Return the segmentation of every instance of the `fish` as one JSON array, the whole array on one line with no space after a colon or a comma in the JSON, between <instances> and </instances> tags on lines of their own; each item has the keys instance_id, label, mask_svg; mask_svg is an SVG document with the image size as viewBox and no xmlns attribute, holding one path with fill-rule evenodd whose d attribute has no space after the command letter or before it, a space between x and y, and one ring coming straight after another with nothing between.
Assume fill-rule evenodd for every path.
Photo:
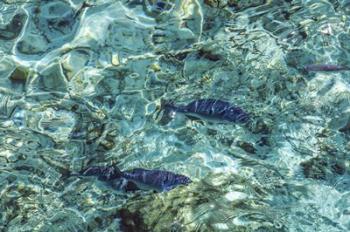
<instances>
[{"instance_id":1,"label":"fish","mask_svg":"<svg viewBox=\"0 0 350 232\"><path fill-rule=\"evenodd\" d=\"M200 99L193 101L186 105L175 105L171 102L167 102L163 100L161 104L161 108L165 110L166 114L172 117L174 117L176 113L182 113L191 119L201 119L214 122L229 123L244 123L249 122L250 118L249 114L239 107L235 106L228 102L222 100L212 99Z\"/></svg>"},{"instance_id":2,"label":"fish","mask_svg":"<svg viewBox=\"0 0 350 232\"><path fill-rule=\"evenodd\" d=\"M312 72L323 71L327 72L336 71L343 71L350 70L350 68L349 67L335 64L312 64L304 66L304 70L308 72Z\"/></svg>"},{"instance_id":3,"label":"fish","mask_svg":"<svg viewBox=\"0 0 350 232\"><path fill-rule=\"evenodd\" d=\"M159 170L150 170L141 168L137 168L130 170L126 171L122 171L116 166L92 166L78 173L83 176L97 176L99 180L109 182L114 186L122 190L130 191L141 190L154 190L158 192L166 192L171 190L178 186L183 185L187 185L192 182L190 178L184 175L174 173L169 171Z\"/></svg>"}]
</instances>

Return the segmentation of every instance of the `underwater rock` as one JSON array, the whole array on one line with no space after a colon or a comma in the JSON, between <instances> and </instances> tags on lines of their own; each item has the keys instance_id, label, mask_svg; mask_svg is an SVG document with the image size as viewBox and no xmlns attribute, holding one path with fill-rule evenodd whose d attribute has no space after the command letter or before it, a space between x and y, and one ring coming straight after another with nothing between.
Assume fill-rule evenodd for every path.
<instances>
[{"instance_id":1,"label":"underwater rock","mask_svg":"<svg viewBox=\"0 0 350 232\"><path fill-rule=\"evenodd\" d=\"M168 13L174 8L175 4L168 0L144 0L143 3L143 8L148 15L152 16L156 16L161 14Z\"/></svg>"},{"instance_id":2,"label":"underwater rock","mask_svg":"<svg viewBox=\"0 0 350 232\"><path fill-rule=\"evenodd\" d=\"M348 35L348 34L344 32L345 33L340 33L338 37L339 42L342 48L346 50L348 53L350 50L350 46L348 42L350 39L350 35Z\"/></svg>"},{"instance_id":3,"label":"underwater rock","mask_svg":"<svg viewBox=\"0 0 350 232\"><path fill-rule=\"evenodd\" d=\"M29 70L24 67L17 66L14 71L13 71L9 77L9 79L13 82L19 83L23 83L23 84L27 81L29 73Z\"/></svg>"},{"instance_id":4,"label":"underwater rock","mask_svg":"<svg viewBox=\"0 0 350 232\"><path fill-rule=\"evenodd\" d=\"M310 160L302 162L300 165L301 165L303 172L306 178L310 178L317 179L326 180L331 176L335 174L339 175L343 175L346 171L346 168L343 163L340 162L326 157L318 157L320 156L312 158Z\"/></svg>"},{"instance_id":5,"label":"underwater rock","mask_svg":"<svg viewBox=\"0 0 350 232\"><path fill-rule=\"evenodd\" d=\"M239 147L248 153L253 154L257 153L256 152L256 148L251 143L243 141L238 141L237 144L238 148Z\"/></svg>"},{"instance_id":6,"label":"underwater rock","mask_svg":"<svg viewBox=\"0 0 350 232\"><path fill-rule=\"evenodd\" d=\"M196 118L201 119L218 122L224 122L245 123L249 121L249 117L248 113L244 112L240 107L235 106L228 102L220 100L214 99L200 99L191 102L186 105L179 105L177 106L170 102L163 101L161 108L165 110L169 115L176 113L181 113L185 114L188 118Z\"/></svg>"},{"instance_id":7,"label":"underwater rock","mask_svg":"<svg viewBox=\"0 0 350 232\"><path fill-rule=\"evenodd\" d=\"M43 152L44 153L40 155L40 158L45 162L58 173L60 173L62 177L69 177L71 173L70 168L69 170L70 165L65 159L64 155L58 152L57 153L53 152L47 153L46 151L45 153Z\"/></svg>"},{"instance_id":8,"label":"underwater rock","mask_svg":"<svg viewBox=\"0 0 350 232\"><path fill-rule=\"evenodd\" d=\"M152 37L152 41L157 51L174 50L182 49L188 47L192 44L199 41L202 34L203 18L202 8L199 2L194 0L183 0L172 3L169 1L144 1L147 2L152 2L151 7L152 16L156 18L159 24L155 28ZM156 13L155 9L161 9L158 14Z\"/></svg>"},{"instance_id":9,"label":"underwater rock","mask_svg":"<svg viewBox=\"0 0 350 232\"><path fill-rule=\"evenodd\" d=\"M212 7L218 8L222 8L228 5L228 1L226 0L204 0L204 3L209 6Z\"/></svg>"},{"instance_id":10,"label":"underwater rock","mask_svg":"<svg viewBox=\"0 0 350 232\"><path fill-rule=\"evenodd\" d=\"M16 111L13 117L13 119L18 126L25 127L42 134L52 139L56 142L65 142L68 140L71 133L76 123L75 114L69 111L65 110L57 110L54 106L53 108L49 107L44 108L32 105L30 108L25 111Z\"/></svg>"},{"instance_id":11,"label":"underwater rock","mask_svg":"<svg viewBox=\"0 0 350 232\"><path fill-rule=\"evenodd\" d=\"M308 161L301 163L301 164L305 177L309 178L318 179L326 179L326 172L325 168L327 167L327 162L320 159L315 158Z\"/></svg>"},{"instance_id":12,"label":"underwater rock","mask_svg":"<svg viewBox=\"0 0 350 232\"><path fill-rule=\"evenodd\" d=\"M334 129L340 129L335 127L342 125L341 124L345 125L345 119L349 116L349 112L347 112L349 107L350 87L346 80L340 76L334 75L329 75L318 73L314 78L308 81L304 97L305 97L305 103L309 105L309 109L320 109L324 113L329 114L331 118L330 125ZM330 106L337 110L332 110L327 113L327 108Z\"/></svg>"},{"instance_id":13,"label":"underwater rock","mask_svg":"<svg viewBox=\"0 0 350 232\"><path fill-rule=\"evenodd\" d=\"M131 19L124 15L127 13L122 11L120 16L107 24L107 25L102 24L102 18L100 22L96 22L101 24L101 28L98 30L105 30L106 35L105 38L98 38L106 41L106 43L115 51L107 51L111 54L111 58L110 62L112 62L112 53L118 50L118 62L114 61L114 64L119 64L127 61L127 57L134 55L139 55L150 51L152 46L150 41L151 39L151 31L149 26L138 23L134 23L141 19L139 19L135 16L135 18ZM86 25L86 28L91 27L91 25ZM91 18L91 21L94 22L94 18ZM90 19L86 20L90 21ZM103 15L100 16L103 17Z\"/></svg>"},{"instance_id":14,"label":"underwater rock","mask_svg":"<svg viewBox=\"0 0 350 232\"><path fill-rule=\"evenodd\" d=\"M237 8L239 10L243 10L252 7L254 7L266 4L267 2L267 0L234 0L228 0L228 4L229 6Z\"/></svg>"},{"instance_id":15,"label":"underwater rock","mask_svg":"<svg viewBox=\"0 0 350 232\"><path fill-rule=\"evenodd\" d=\"M23 93L23 91L25 91L27 80L29 80L32 73L29 67L26 67L19 64L15 62L11 62L9 66L8 63L4 62L2 66L1 68L0 66L0 74L1 72L4 77L8 77L2 79L1 83L3 87L7 86L6 87L17 93Z\"/></svg>"},{"instance_id":16,"label":"underwater rock","mask_svg":"<svg viewBox=\"0 0 350 232\"><path fill-rule=\"evenodd\" d=\"M205 4L210 6L211 7L219 8L223 8L227 6L232 7L233 7L238 10L243 10L252 7L254 7L265 4L268 1L264 0L253 0L255 1L246 0L240 1L242 0L204 0L204 2Z\"/></svg>"},{"instance_id":17,"label":"underwater rock","mask_svg":"<svg viewBox=\"0 0 350 232\"><path fill-rule=\"evenodd\" d=\"M34 90L41 89L39 90L46 91L51 91L66 92L67 90L67 84L64 76L63 73L61 65L58 63L53 63L40 72L35 74L33 78L30 82L29 87Z\"/></svg>"},{"instance_id":18,"label":"underwater rock","mask_svg":"<svg viewBox=\"0 0 350 232\"><path fill-rule=\"evenodd\" d=\"M118 213L121 221L120 223L120 227L121 231L128 231L133 232L131 231L140 232L144 232L149 231L143 221L143 219L141 215L137 212L131 212L127 209L122 208Z\"/></svg>"},{"instance_id":19,"label":"underwater rock","mask_svg":"<svg viewBox=\"0 0 350 232\"><path fill-rule=\"evenodd\" d=\"M329 128L333 130L337 130L344 133L349 133L350 129L350 108L348 107L347 107L339 114L338 114L331 119L328 125Z\"/></svg>"},{"instance_id":20,"label":"underwater rock","mask_svg":"<svg viewBox=\"0 0 350 232\"><path fill-rule=\"evenodd\" d=\"M69 135L69 139L82 142L89 146L90 146L89 151L94 151L100 143L104 148L105 143L112 143L107 145L106 147L113 146L113 140L111 141L104 141L104 136L107 136L105 132L106 128L105 124L101 122L101 119L96 118L90 110L89 108L83 107L79 107L82 108L78 110L74 110L74 106L73 108L76 116L76 122ZM85 112L83 113L79 111Z\"/></svg>"},{"instance_id":21,"label":"underwater rock","mask_svg":"<svg viewBox=\"0 0 350 232\"><path fill-rule=\"evenodd\" d=\"M198 55L200 58L204 58L207 59L211 61L218 61L222 59L222 55L218 54L217 55L214 51L204 50L206 49L201 49L198 51Z\"/></svg>"},{"instance_id":22,"label":"underwater rock","mask_svg":"<svg viewBox=\"0 0 350 232\"><path fill-rule=\"evenodd\" d=\"M91 56L90 51L86 49L75 49L63 55L61 63L62 63L62 68L65 75L69 82L77 73L78 73L83 70L90 60Z\"/></svg>"},{"instance_id":23,"label":"underwater rock","mask_svg":"<svg viewBox=\"0 0 350 232\"><path fill-rule=\"evenodd\" d=\"M255 134L260 134L267 135L271 134L272 130L272 124L268 121L267 120L262 118L258 118L255 122L248 125L251 132Z\"/></svg>"},{"instance_id":24,"label":"underwater rock","mask_svg":"<svg viewBox=\"0 0 350 232\"><path fill-rule=\"evenodd\" d=\"M205 181L195 183L188 189L183 189L179 188L169 192L162 194L161 198L150 195L135 196L129 199L123 207L126 213L129 224L135 225L141 220L147 231L161 232L166 231L253 231L256 226L256 219L270 225L270 217L272 214L267 211L267 207L268 203L262 203L262 197L267 194L262 192L260 186L252 184L252 180L246 180L240 176L230 174L226 176L224 173L214 176L206 176ZM241 225L236 222L244 219L245 225ZM272 225L267 231L275 231ZM132 215L136 215L136 220L133 220ZM246 214L248 217L244 218ZM275 218L273 220L280 220Z\"/></svg>"},{"instance_id":25,"label":"underwater rock","mask_svg":"<svg viewBox=\"0 0 350 232\"><path fill-rule=\"evenodd\" d=\"M350 131L350 119L345 126L339 129L339 131L345 133L349 133Z\"/></svg>"},{"instance_id":26,"label":"underwater rock","mask_svg":"<svg viewBox=\"0 0 350 232\"><path fill-rule=\"evenodd\" d=\"M79 17L83 8L75 10L67 3L59 0L51 1L44 2L39 6L32 7L31 17L27 29L22 38L17 44L17 51L26 55L40 55L51 50L59 47L73 39L74 35L77 30L79 23Z\"/></svg>"},{"instance_id":27,"label":"underwater rock","mask_svg":"<svg viewBox=\"0 0 350 232\"><path fill-rule=\"evenodd\" d=\"M24 13L19 13L15 15L14 16L10 22L10 23L3 27L0 26L0 40L12 40L17 38L21 32L25 23L25 22L27 19L27 15Z\"/></svg>"},{"instance_id":28,"label":"underwater rock","mask_svg":"<svg viewBox=\"0 0 350 232\"><path fill-rule=\"evenodd\" d=\"M296 3L289 1L270 1L263 6L258 8L259 14L257 11L256 16L251 17L251 22L257 22L262 23L263 27L277 38L277 43L284 47L289 47L294 50L297 47L303 47L302 44L304 44L308 38L310 34L315 34L309 32L305 24L300 23L296 24L293 20L296 16L301 7ZM275 13L273 15L265 14L267 10Z\"/></svg>"},{"instance_id":29,"label":"underwater rock","mask_svg":"<svg viewBox=\"0 0 350 232\"><path fill-rule=\"evenodd\" d=\"M45 219L46 223L44 223L40 222L39 225L41 226L37 226L38 229L42 231L48 231L52 230L52 224L56 225L54 230L61 231L89 231L86 224L85 218L84 218L73 210L69 209L71 208L67 208L60 211L56 212L56 214L46 220Z\"/></svg>"},{"instance_id":30,"label":"underwater rock","mask_svg":"<svg viewBox=\"0 0 350 232\"><path fill-rule=\"evenodd\" d=\"M315 63L316 60L315 55L307 51L300 49L294 49L287 53L285 60L287 65L300 70L303 70L304 65L312 63Z\"/></svg>"},{"instance_id":31,"label":"underwater rock","mask_svg":"<svg viewBox=\"0 0 350 232\"><path fill-rule=\"evenodd\" d=\"M47 51L49 49L49 45L47 43L44 38L38 35L26 35L25 40L18 41L17 45L17 49L20 53L29 55L34 54L40 54L40 55Z\"/></svg>"},{"instance_id":32,"label":"underwater rock","mask_svg":"<svg viewBox=\"0 0 350 232\"><path fill-rule=\"evenodd\" d=\"M19 100L14 97L10 95L0 93L0 119L4 120L11 119L13 120L15 116L16 112L19 110L21 103ZM6 124L3 120L2 123ZM14 123L13 121L11 122Z\"/></svg>"},{"instance_id":33,"label":"underwater rock","mask_svg":"<svg viewBox=\"0 0 350 232\"><path fill-rule=\"evenodd\" d=\"M75 123L76 123L75 114L65 110L54 110L51 108L47 108L41 115L41 117L39 121L38 126L42 131L44 133L51 136L51 137L57 141L67 141L71 132L74 127Z\"/></svg>"}]
</instances>

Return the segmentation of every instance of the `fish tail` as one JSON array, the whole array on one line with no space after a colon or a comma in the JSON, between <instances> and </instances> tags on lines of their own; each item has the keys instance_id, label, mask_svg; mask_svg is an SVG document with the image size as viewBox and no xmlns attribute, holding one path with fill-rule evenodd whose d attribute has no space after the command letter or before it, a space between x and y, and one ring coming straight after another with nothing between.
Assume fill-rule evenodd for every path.
<instances>
[{"instance_id":1,"label":"fish tail","mask_svg":"<svg viewBox=\"0 0 350 232\"><path fill-rule=\"evenodd\" d=\"M238 115L237 120L239 122L243 124L247 124L251 122L252 121L250 116L247 114L246 113Z\"/></svg>"},{"instance_id":2,"label":"fish tail","mask_svg":"<svg viewBox=\"0 0 350 232\"><path fill-rule=\"evenodd\" d=\"M177 109L177 107L175 106L173 101L169 101L167 100L161 99L161 109L162 109L166 111L176 111Z\"/></svg>"},{"instance_id":3,"label":"fish tail","mask_svg":"<svg viewBox=\"0 0 350 232\"><path fill-rule=\"evenodd\" d=\"M174 101L169 101L162 99L161 100L160 110L158 116L162 111L162 116L160 120L161 123L166 124L174 118L176 113L177 112L179 111L178 107L172 102Z\"/></svg>"},{"instance_id":4,"label":"fish tail","mask_svg":"<svg viewBox=\"0 0 350 232\"><path fill-rule=\"evenodd\" d=\"M336 71L349 70L349 67L345 65L329 64L310 64L312 65L308 65L304 66L304 71L309 72L326 71Z\"/></svg>"},{"instance_id":5,"label":"fish tail","mask_svg":"<svg viewBox=\"0 0 350 232\"><path fill-rule=\"evenodd\" d=\"M120 178L122 177L123 173L117 166L113 165L109 166L92 166L80 171L78 175L83 176L97 176L99 180L107 181L115 179Z\"/></svg>"}]
</instances>

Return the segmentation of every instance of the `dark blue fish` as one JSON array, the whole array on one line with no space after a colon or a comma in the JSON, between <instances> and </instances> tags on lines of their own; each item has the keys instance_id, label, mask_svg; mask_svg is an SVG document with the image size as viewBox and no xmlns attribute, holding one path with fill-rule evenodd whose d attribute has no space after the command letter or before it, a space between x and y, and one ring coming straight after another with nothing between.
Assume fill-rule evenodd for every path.
<instances>
[{"instance_id":1,"label":"dark blue fish","mask_svg":"<svg viewBox=\"0 0 350 232\"><path fill-rule=\"evenodd\" d=\"M304 66L304 70L306 70L308 72L312 72L322 71L326 72L337 71L341 71L350 70L350 68L346 66L339 65L333 64L312 64Z\"/></svg>"},{"instance_id":2,"label":"dark blue fish","mask_svg":"<svg viewBox=\"0 0 350 232\"><path fill-rule=\"evenodd\" d=\"M106 167L98 166L92 166L80 172L80 175L87 176L97 176L99 180L104 181L109 181L114 179L121 178L123 174L117 167L113 166L104 166Z\"/></svg>"},{"instance_id":3,"label":"dark blue fish","mask_svg":"<svg viewBox=\"0 0 350 232\"><path fill-rule=\"evenodd\" d=\"M143 169L139 168L128 171L120 171L117 167L113 166L102 167L96 166L92 166L81 172L80 174L84 176L97 176L99 180L113 182L113 185L121 189L127 190L139 190L137 189L146 190L152 189L159 192L168 191L180 185L186 185L192 182L189 178L183 175L173 173L168 171L158 170L151 170Z\"/></svg>"},{"instance_id":4,"label":"dark blue fish","mask_svg":"<svg viewBox=\"0 0 350 232\"><path fill-rule=\"evenodd\" d=\"M222 122L245 123L249 121L249 115L239 107L231 105L230 103L225 101L213 99L200 99L191 102L186 105L180 105L176 106L170 102L163 102L162 107L169 115L177 112L182 113L191 118L192 117L211 121Z\"/></svg>"}]
</instances>

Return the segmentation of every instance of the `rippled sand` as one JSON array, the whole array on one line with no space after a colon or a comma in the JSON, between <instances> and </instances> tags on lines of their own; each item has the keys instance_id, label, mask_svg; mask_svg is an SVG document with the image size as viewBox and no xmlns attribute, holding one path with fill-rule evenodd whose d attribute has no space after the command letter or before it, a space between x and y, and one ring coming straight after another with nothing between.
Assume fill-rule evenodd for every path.
<instances>
[{"instance_id":1,"label":"rippled sand","mask_svg":"<svg viewBox=\"0 0 350 232\"><path fill-rule=\"evenodd\" d=\"M160 0L94 0L88 1L74 0L27 1L2 0L0 6L0 231L262 231L350 231L350 178L349 174L350 126L350 72L305 72L304 66L312 64L334 64L349 66L350 46L350 4L346 1L311 1ZM114 164L123 170L137 168L162 169L189 176L194 182L162 194L150 191L122 192L94 178L79 178L70 175L88 166ZM223 99L239 106L251 114L252 123L248 125L211 123L191 120L179 114L171 121L166 120L160 108L161 100L172 100L179 104L185 104L200 98L212 98Z\"/></svg>"}]
</instances>

